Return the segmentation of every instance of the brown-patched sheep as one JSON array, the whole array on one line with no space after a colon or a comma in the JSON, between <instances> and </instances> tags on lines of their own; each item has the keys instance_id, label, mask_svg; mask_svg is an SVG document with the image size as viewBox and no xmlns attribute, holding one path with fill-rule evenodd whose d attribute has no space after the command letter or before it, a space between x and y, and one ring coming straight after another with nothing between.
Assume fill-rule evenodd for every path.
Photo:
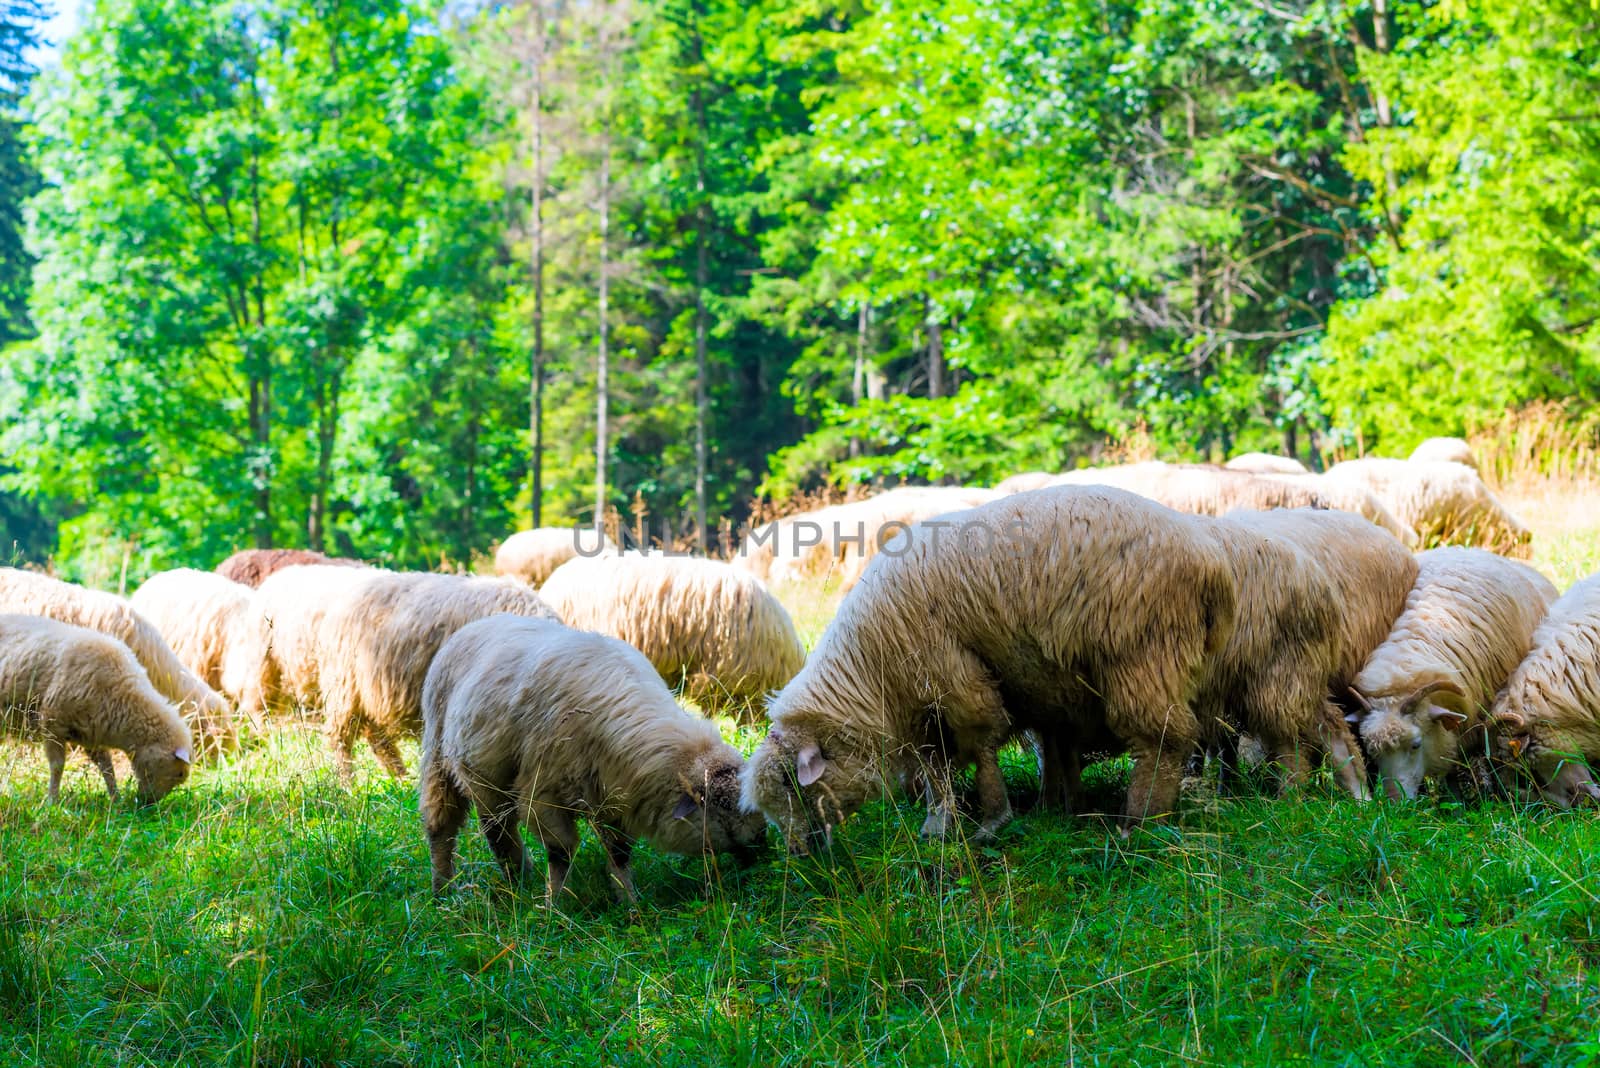
<instances>
[{"instance_id":1,"label":"brown-patched sheep","mask_svg":"<svg viewBox=\"0 0 1600 1068\"><path fill-rule=\"evenodd\" d=\"M590 528L545 527L516 533L507 538L498 548L495 555L495 573L539 588L557 568L578 557L591 558L616 555L616 548L605 535Z\"/></svg>"},{"instance_id":2,"label":"brown-patched sheep","mask_svg":"<svg viewBox=\"0 0 1600 1068\"><path fill-rule=\"evenodd\" d=\"M1552 605L1533 635L1531 650L1516 668L1489 713L1497 731L1496 756L1521 766L1530 773L1548 801L1564 809L1579 801L1600 802L1600 779L1590 765L1600 761L1600 574L1575 584Z\"/></svg>"},{"instance_id":3,"label":"brown-patched sheep","mask_svg":"<svg viewBox=\"0 0 1600 1068\"><path fill-rule=\"evenodd\" d=\"M1485 754L1488 707L1532 646L1533 634L1558 594L1553 584L1531 567L1482 550L1451 547L1418 553L1419 573L1404 609L1386 641L1373 652L1352 685L1362 707L1352 715L1391 799L1416 798L1425 777L1467 773L1462 754ZM1486 785L1483 762L1478 760L1477 785Z\"/></svg>"},{"instance_id":4,"label":"brown-patched sheep","mask_svg":"<svg viewBox=\"0 0 1600 1068\"><path fill-rule=\"evenodd\" d=\"M159 630L121 598L33 572L0 567L0 612L43 616L102 632L128 646L157 690L176 705L192 724L199 754L210 755L238 747L232 711L227 701L186 667L164 641Z\"/></svg>"},{"instance_id":5,"label":"brown-patched sheep","mask_svg":"<svg viewBox=\"0 0 1600 1068\"><path fill-rule=\"evenodd\" d=\"M621 638L642 652L669 685L678 688L709 713L761 712L768 693L782 687L799 671L806 654L787 611L756 577L720 561L652 554L629 554L612 558L573 559L556 570L540 590L540 596L568 626Z\"/></svg>"},{"instance_id":6,"label":"brown-patched sheep","mask_svg":"<svg viewBox=\"0 0 1600 1068\"><path fill-rule=\"evenodd\" d=\"M1071 747L1108 733L1134 752L1135 768L1126 808L1129 818L1155 817L1174 808L1184 762L1200 733L1189 704L1204 661L1224 644L1234 615L1234 588L1227 558L1201 523L1130 494L1111 489L1059 487L1020 494L911 528L894 539L850 593L802 671L768 706L773 726L744 773L743 801L778 825L793 849L800 850L893 781L921 783L929 805L924 834L943 835L953 815L951 769L975 763L983 831L990 834L1011 816L996 753L1015 734L1030 729Z\"/></svg>"},{"instance_id":7,"label":"brown-patched sheep","mask_svg":"<svg viewBox=\"0 0 1600 1068\"><path fill-rule=\"evenodd\" d=\"M0 725L5 733L42 742L50 770L48 797L54 803L58 798L67 744L83 747L101 772L111 797L117 797L115 775L107 749L125 750L131 759L141 801L153 804L186 779L191 759L191 735L178 713L152 685L142 666L124 644L99 631L36 615L0 614Z\"/></svg>"},{"instance_id":8,"label":"brown-patched sheep","mask_svg":"<svg viewBox=\"0 0 1600 1068\"><path fill-rule=\"evenodd\" d=\"M216 573L235 582L257 589L267 578L288 567L315 565L358 568L367 566L363 562L351 559L328 556L322 553L309 550L279 549L250 549L236 552L217 566Z\"/></svg>"},{"instance_id":9,"label":"brown-patched sheep","mask_svg":"<svg viewBox=\"0 0 1600 1068\"><path fill-rule=\"evenodd\" d=\"M255 590L214 573L192 569L175 569L156 574L144 582L129 600L134 610L150 621L183 664L213 689L237 701L247 685L245 655L255 618Z\"/></svg>"},{"instance_id":10,"label":"brown-patched sheep","mask_svg":"<svg viewBox=\"0 0 1600 1068\"><path fill-rule=\"evenodd\" d=\"M632 900L631 849L642 838L663 851L691 855L733 852L746 859L765 836L764 820L739 809L739 774L745 762L710 723L679 708L644 656L622 641L537 619L496 616L470 623L453 634L433 659L424 690L419 800L432 860L434 892L444 891L453 877L455 844L462 826L474 806L488 843L510 879L521 882L530 872L518 824L526 821L548 853L547 898L553 903L563 887L578 840L578 819L591 819L599 833L618 895Z\"/></svg>"}]
</instances>

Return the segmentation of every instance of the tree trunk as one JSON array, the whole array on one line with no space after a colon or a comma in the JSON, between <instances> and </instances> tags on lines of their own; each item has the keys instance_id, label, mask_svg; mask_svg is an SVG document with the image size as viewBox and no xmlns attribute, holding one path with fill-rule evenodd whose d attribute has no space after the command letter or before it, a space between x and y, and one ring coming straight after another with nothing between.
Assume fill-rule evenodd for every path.
<instances>
[{"instance_id":1,"label":"tree trunk","mask_svg":"<svg viewBox=\"0 0 1600 1068\"><path fill-rule=\"evenodd\" d=\"M942 325L936 319L933 301L925 296L925 320L928 336L927 363L928 393L929 398L940 398L945 396L945 368L943 352Z\"/></svg>"},{"instance_id":2,"label":"tree trunk","mask_svg":"<svg viewBox=\"0 0 1600 1068\"><path fill-rule=\"evenodd\" d=\"M708 209L705 152L708 135L703 93L698 84L691 94L691 105L698 127L696 191L697 196L695 349L696 371L696 457L695 502L698 546L703 554L710 552L707 524L707 486L709 409L707 371L707 319L705 297L708 281L707 229L710 222ZM696 20L692 30L696 67L704 66L704 48L698 21L698 12L694 12Z\"/></svg>"},{"instance_id":3,"label":"tree trunk","mask_svg":"<svg viewBox=\"0 0 1600 1068\"><path fill-rule=\"evenodd\" d=\"M854 370L852 381L852 405L858 407L863 401L867 385L868 372L866 354L870 316L870 305L863 303L858 312L857 337ZM862 444L859 438L852 436L849 443L849 454L851 458L858 458L862 452Z\"/></svg>"},{"instance_id":4,"label":"tree trunk","mask_svg":"<svg viewBox=\"0 0 1600 1068\"><path fill-rule=\"evenodd\" d=\"M545 258L543 212L544 175L543 138L544 69L546 60L546 45L543 0L532 0L531 7L534 15L532 117L532 159L531 252L534 298L533 321L533 341L530 372L530 454L529 483L531 526L535 528L542 526L542 485L544 354L544 264Z\"/></svg>"}]
</instances>

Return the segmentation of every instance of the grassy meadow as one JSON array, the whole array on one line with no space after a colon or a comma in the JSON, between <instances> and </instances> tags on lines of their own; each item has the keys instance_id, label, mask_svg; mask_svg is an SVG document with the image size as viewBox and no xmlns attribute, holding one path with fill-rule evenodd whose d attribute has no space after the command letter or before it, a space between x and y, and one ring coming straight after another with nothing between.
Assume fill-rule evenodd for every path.
<instances>
[{"instance_id":1,"label":"grassy meadow","mask_svg":"<svg viewBox=\"0 0 1600 1068\"><path fill-rule=\"evenodd\" d=\"M364 752L354 789L340 788L312 728L288 723L226 766L204 770L154 810L110 803L89 765L72 761L59 807L46 805L43 755L11 742L0 746L0 1064L470 1065L475 1064L1351 1064L1600 1065L1600 815L1494 803L1355 804L1322 782L1296 800L1218 799L1198 783L1176 824L1120 838L1098 820L1022 815L992 844L918 842L919 808L913 801L871 806L838 832L831 857L790 860L779 850L747 872L638 850L638 908L613 904L597 842L586 839L560 911L504 885L473 825L462 838L465 889L435 902L412 787L391 782ZM1537 529L1534 561L1561 585L1600 569L1600 507L1589 493L1528 480L1506 497ZM825 627L834 598L819 590L790 600L809 642ZM1006 772L1019 807L1035 787L1030 761L1012 752ZM1125 773L1114 765L1090 770L1109 807ZM758 735L727 727L749 749Z\"/></svg>"}]
</instances>

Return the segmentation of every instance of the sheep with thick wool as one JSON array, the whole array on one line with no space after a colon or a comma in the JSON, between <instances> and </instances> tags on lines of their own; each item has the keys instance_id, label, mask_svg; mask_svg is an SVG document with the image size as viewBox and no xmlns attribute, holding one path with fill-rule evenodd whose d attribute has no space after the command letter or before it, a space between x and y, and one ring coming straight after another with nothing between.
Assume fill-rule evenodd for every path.
<instances>
[{"instance_id":1,"label":"sheep with thick wool","mask_svg":"<svg viewBox=\"0 0 1600 1068\"><path fill-rule=\"evenodd\" d=\"M1496 757L1527 769L1548 801L1564 809L1579 801L1600 802L1600 780L1592 766L1600 761L1600 574L1574 584L1551 607L1533 635L1531 649L1514 671L1489 712L1497 734Z\"/></svg>"},{"instance_id":2,"label":"sheep with thick wool","mask_svg":"<svg viewBox=\"0 0 1600 1068\"><path fill-rule=\"evenodd\" d=\"M1314 493L1325 508L1359 515L1386 531L1408 548L1414 549L1421 543L1416 531L1407 525L1375 494L1359 485L1343 480L1331 480L1322 474L1307 473L1303 474L1264 474L1259 477L1301 487Z\"/></svg>"},{"instance_id":3,"label":"sheep with thick wool","mask_svg":"<svg viewBox=\"0 0 1600 1068\"><path fill-rule=\"evenodd\" d=\"M670 687L681 686L684 694L710 714L754 710L758 715L768 694L790 682L805 660L805 652L788 612L757 577L723 562L658 554L630 554L607 558L573 559L556 570L540 590L540 596L568 626L618 637L642 652Z\"/></svg>"},{"instance_id":4,"label":"sheep with thick wool","mask_svg":"<svg viewBox=\"0 0 1600 1068\"><path fill-rule=\"evenodd\" d=\"M102 632L126 645L144 669L151 683L191 721L200 753L209 755L237 748L238 740L229 702L186 667L165 642L158 628L120 597L69 583L39 573L0 567L0 612L43 616Z\"/></svg>"},{"instance_id":5,"label":"sheep with thick wool","mask_svg":"<svg viewBox=\"0 0 1600 1068\"><path fill-rule=\"evenodd\" d=\"M419 735L422 725L422 692L430 662L447 639L462 626L488 616L506 614L555 620L556 616L536 593L514 580L427 573L376 572L349 586L329 602L314 631L314 669L299 672L314 681L320 695L327 737L340 779L348 783L352 776L351 747L364 735L382 766L396 779L406 777L406 769L397 747L398 739Z\"/></svg>"},{"instance_id":6,"label":"sheep with thick wool","mask_svg":"<svg viewBox=\"0 0 1600 1068\"><path fill-rule=\"evenodd\" d=\"M1015 474L1003 480L994 487L996 493L1004 496L1044 488L1052 484L1058 475L1054 472L1044 471L1031 471Z\"/></svg>"},{"instance_id":7,"label":"sheep with thick wool","mask_svg":"<svg viewBox=\"0 0 1600 1068\"><path fill-rule=\"evenodd\" d=\"M156 574L144 582L130 598L130 605L157 628L165 642L184 665L213 689L237 702L248 683L248 646L256 615L255 590L214 573L192 569L175 569Z\"/></svg>"},{"instance_id":8,"label":"sheep with thick wool","mask_svg":"<svg viewBox=\"0 0 1600 1068\"><path fill-rule=\"evenodd\" d=\"M1367 490L1382 500L1394 515L1416 532L1423 543L1465 544L1508 551L1523 550L1531 539L1531 531L1492 494L1475 470L1461 463L1377 458L1366 458L1334 464L1323 476L1328 483L1340 483Z\"/></svg>"},{"instance_id":9,"label":"sheep with thick wool","mask_svg":"<svg viewBox=\"0 0 1600 1068\"><path fill-rule=\"evenodd\" d=\"M1460 437L1433 437L1425 440L1417 446L1409 456L1411 462L1448 462L1457 463L1470 467L1476 472L1479 468L1478 461L1469 443Z\"/></svg>"},{"instance_id":10,"label":"sheep with thick wool","mask_svg":"<svg viewBox=\"0 0 1600 1068\"><path fill-rule=\"evenodd\" d=\"M42 742L50 772L48 794L51 803L58 800L67 744L83 747L102 774L109 794L116 799L117 785L108 749L124 750L130 756L141 802L157 802L187 778L191 757L191 733L174 707L153 687L145 671L127 646L102 632L37 615L5 614L0 615L0 726L4 733Z\"/></svg>"},{"instance_id":11,"label":"sheep with thick wool","mask_svg":"<svg viewBox=\"0 0 1600 1068\"><path fill-rule=\"evenodd\" d=\"M311 550L277 549L250 549L236 552L217 566L216 573L235 582L257 589L271 576L286 568L296 566L332 566L354 568L367 567L363 562L346 558L333 557Z\"/></svg>"},{"instance_id":12,"label":"sheep with thick wool","mask_svg":"<svg viewBox=\"0 0 1600 1068\"><path fill-rule=\"evenodd\" d=\"M1302 462L1295 458L1262 452L1247 452L1231 458L1223 465L1226 469L1255 474L1308 474L1308 469Z\"/></svg>"},{"instance_id":13,"label":"sheep with thick wool","mask_svg":"<svg viewBox=\"0 0 1600 1068\"><path fill-rule=\"evenodd\" d=\"M239 701L241 713L258 722L269 714L286 714L297 708L317 710L323 706L318 670L322 620L331 606L351 588L387 571L331 565L296 565L277 571L262 582L254 596L254 609L238 657L244 677Z\"/></svg>"},{"instance_id":14,"label":"sheep with thick wool","mask_svg":"<svg viewBox=\"0 0 1600 1068\"><path fill-rule=\"evenodd\" d=\"M798 852L893 782L921 784L929 807L923 833L943 836L953 816L952 769L975 764L983 833L991 833L1011 816L996 751L1018 732L1036 731L1070 748L1111 735L1136 758L1126 811L1130 819L1159 816L1174 808L1185 761L1200 735L1190 702L1204 664L1225 642L1234 617L1235 593L1227 557L1200 521L1113 489L1060 487L1019 494L903 531L870 564L800 673L769 705L770 731L745 770L744 804L765 813Z\"/></svg>"},{"instance_id":15,"label":"sheep with thick wool","mask_svg":"<svg viewBox=\"0 0 1600 1068\"><path fill-rule=\"evenodd\" d=\"M590 528L570 528L546 527L519 532L508 537L498 548L495 555L494 568L497 575L514 579L539 588L557 568L577 557L589 558L616 555L616 547L603 533Z\"/></svg>"},{"instance_id":16,"label":"sheep with thick wool","mask_svg":"<svg viewBox=\"0 0 1600 1068\"><path fill-rule=\"evenodd\" d=\"M745 762L709 722L681 710L642 654L622 641L538 619L498 616L472 622L455 632L434 657L423 692L423 736L419 782L420 806L432 860L434 892L444 891L453 878L455 843L471 809L476 808L484 835L509 878L520 882L531 874L518 824L527 823L548 853L547 898L553 903L560 893L579 842L579 819L592 820L604 847L615 890L624 900L635 898L630 865L632 845L640 838L667 852L690 855L732 852L747 862L765 838L764 820L739 809L739 775Z\"/></svg>"},{"instance_id":17,"label":"sheep with thick wool","mask_svg":"<svg viewBox=\"0 0 1600 1068\"><path fill-rule=\"evenodd\" d=\"M1451 547L1418 553L1418 577L1387 639L1371 654L1352 684L1361 708L1351 716L1391 798L1416 798L1425 778L1469 772L1462 756L1486 751L1488 708L1531 647L1535 631L1558 594L1554 586L1534 568L1483 550ZM1483 785L1484 761L1480 759L1476 780Z\"/></svg>"},{"instance_id":18,"label":"sheep with thick wool","mask_svg":"<svg viewBox=\"0 0 1600 1068\"><path fill-rule=\"evenodd\" d=\"M1327 757L1344 787L1358 800L1368 798L1364 761L1341 712L1331 700L1330 683L1342 669L1342 606L1323 561L1298 543L1305 525L1320 522L1327 513L1278 510L1262 512L1237 511L1213 522L1212 532L1228 556L1236 589L1237 609L1231 634L1218 653L1207 662L1195 699L1196 715L1208 747L1230 754L1240 731L1249 732L1284 771L1283 786L1300 785L1312 760Z\"/></svg>"},{"instance_id":19,"label":"sheep with thick wool","mask_svg":"<svg viewBox=\"0 0 1600 1068\"><path fill-rule=\"evenodd\" d=\"M774 584L821 578L837 578L842 592L851 589L885 542L907 526L950 512L971 508L999 498L1001 494L993 490L956 487L903 486L863 499L782 518L759 528L747 537L735 564Z\"/></svg>"}]
</instances>

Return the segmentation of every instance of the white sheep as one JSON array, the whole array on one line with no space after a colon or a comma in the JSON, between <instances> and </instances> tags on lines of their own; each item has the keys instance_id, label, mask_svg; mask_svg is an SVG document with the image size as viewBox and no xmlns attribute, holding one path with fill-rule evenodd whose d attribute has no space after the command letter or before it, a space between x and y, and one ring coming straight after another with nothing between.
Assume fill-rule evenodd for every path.
<instances>
[{"instance_id":1,"label":"white sheep","mask_svg":"<svg viewBox=\"0 0 1600 1068\"><path fill-rule=\"evenodd\" d=\"M1302 462L1294 458L1261 452L1248 452L1234 457L1222 465L1227 469L1256 474L1305 474L1309 471Z\"/></svg>"},{"instance_id":2,"label":"white sheep","mask_svg":"<svg viewBox=\"0 0 1600 1068\"><path fill-rule=\"evenodd\" d=\"M670 687L682 687L684 694L709 713L761 712L768 692L781 688L799 671L806 654L788 612L756 577L723 562L654 553L572 560L554 571L540 591L540 596L567 625L619 638L643 652Z\"/></svg>"},{"instance_id":3,"label":"white sheep","mask_svg":"<svg viewBox=\"0 0 1600 1068\"><path fill-rule=\"evenodd\" d=\"M1466 771L1462 756L1485 752L1488 707L1531 647L1535 630L1558 595L1554 585L1531 567L1482 550L1451 547L1418 553L1419 572L1404 609L1386 641L1373 652L1352 684L1362 708L1351 716L1391 798L1416 798L1425 778Z\"/></svg>"},{"instance_id":4,"label":"white sheep","mask_svg":"<svg viewBox=\"0 0 1600 1068\"><path fill-rule=\"evenodd\" d=\"M573 559L616 555L616 546L602 533L590 528L543 527L513 534L500 545L495 554L494 569L497 575L516 579L537 588L541 586L556 569Z\"/></svg>"},{"instance_id":5,"label":"white sheep","mask_svg":"<svg viewBox=\"0 0 1600 1068\"><path fill-rule=\"evenodd\" d=\"M1021 731L1038 731L1051 751L1079 748L1108 735L1134 752L1135 766L1126 809L1129 820L1169 813L1176 801L1183 766L1200 733L1189 703L1204 662L1225 642L1234 614L1234 587L1226 556L1200 522L1116 489L1057 487L1019 494L903 531L874 559L799 674L768 706L772 727L746 769L742 798L777 824L797 852L892 783L921 785L929 807L923 833L943 836L954 814L951 770L975 763L982 833L991 833L1011 816L996 753Z\"/></svg>"},{"instance_id":6,"label":"white sheep","mask_svg":"<svg viewBox=\"0 0 1600 1068\"><path fill-rule=\"evenodd\" d=\"M420 805L432 860L434 892L444 891L453 878L455 845L461 828L474 806L489 845L512 881L525 880L530 870L518 824L527 822L548 853L547 899L553 903L561 891L579 841L579 819L592 820L600 836L617 893L626 900L635 897L630 866L632 843L643 838L664 851L688 855L732 852L747 861L766 834L762 818L739 811L739 774L745 762L710 723L680 709L643 656L622 641L535 619L495 616L462 626L440 649L428 673L422 699L424 725L419 783Z\"/></svg>"},{"instance_id":7,"label":"white sheep","mask_svg":"<svg viewBox=\"0 0 1600 1068\"><path fill-rule=\"evenodd\" d=\"M1015 474L1003 480L994 487L996 494L1007 495L1043 488L1053 483L1057 476L1055 472L1041 471L1032 471Z\"/></svg>"},{"instance_id":8,"label":"white sheep","mask_svg":"<svg viewBox=\"0 0 1600 1068\"><path fill-rule=\"evenodd\" d=\"M255 590L214 573L192 569L175 569L156 574L144 582L129 599L131 607L156 627L164 640L186 667L213 689L237 701L247 684L246 649L256 617Z\"/></svg>"},{"instance_id":9,"label":"white sheep","mask_svg":"<svg viewBox=\"0 0 1600 1068\"><path fill-rule=\"evenodd\" d=\"M179 706L181 712L192 719L201 753L208 754L238 746L229 702L188 669L165 643L159 630L121 598L25 570L0 567L0 612L43 616L102 632L120 641L130 649L158 691Z\"/></svg>"},{"instance_id":10,"label":"white sheep","mask_svg":"<svg viewBox=\"0 0 1600 1068\"><path fill-rule=\"evenodd\" d=\"M1489 713L1497 731L1496 757L1527 769L1549 802L1565 809L1581 799L1600 803L1600 777L1592 770L1591 762L1600 763L1600 574L1575 584L1552 605L1533 635L1531 650L1516 668Z\"/></svg>"},{"instance_id":11,"label":"white sheep","mask_svg":"<svg viewBox=\"0 0 1600 1068\"><path fill-rule=\"evenodd\" d=\"M51 803L58 800L67 744L84 747L104 778L109 795L117 797L115 775L107 749L120 749L130 755L141 801L153 804L186 779L191 761L191 735L176 710L153 687L144 670L124 644L98 631L35 615L5 614L0 615L0 724L4 733L42 742L50 771L48 794Z\"/></svg>"},{"instance_id":12,"label":"white sheep","mask_svg":"<svg viewBox=\"0 0 1600 1068\"><path fill-rule=\"evenodd\" d=\"M1425 440L1414 449L1409 458L1412 462L1450 462L1462 464L1475 470L1479 470L1477 458L1468 442L1458 437L1433 437Z\"/></svg>"},{"instance_id":13,"label":"white sheep","mask_svg":"<svg viewBox=\"0 0 1600 1068\"><path fill-rule=\"evenodd\" d=\"M1334 464L1323 476L1329 483L1343 483L1369 491L1381 499L1397 518L1415 531L1423 543L1467 544L1509 551L1526 547L1532 532L1497 500L1475 470L1460 463L1366 458Z\"/></svg>"}]
</instances>

